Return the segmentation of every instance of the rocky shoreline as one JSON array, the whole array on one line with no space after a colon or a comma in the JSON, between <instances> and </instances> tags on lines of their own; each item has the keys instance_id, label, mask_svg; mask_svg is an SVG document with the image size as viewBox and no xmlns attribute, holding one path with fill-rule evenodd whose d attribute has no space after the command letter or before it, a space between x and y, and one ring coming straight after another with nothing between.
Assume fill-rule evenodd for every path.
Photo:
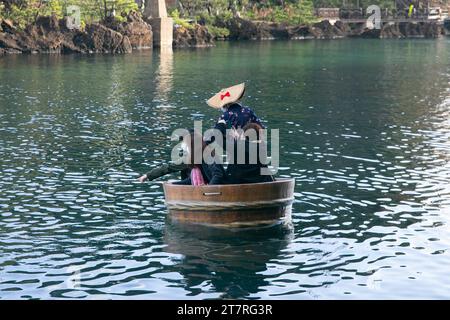
<instances>
[{"instance_id":1,"label":"rocky shoreline","mask_svg":"<svg viewBox=\"0 0 450 320\"><path fill-rule=\"evenodd\" d=\"M83 31L68 29L64 19L58 20L55 16L45 17L39 17L34 25L29 25L25 30L19 31L11 21L0 21L0 54L3 53L128 53L135 49L152 48L153 38L151 27L136 14L132 14L127 17L127 21L122 23L109 23L102 24L96 23L87 25Z\"/></svg>"},{"instance_id":2,"label":"rocky shoreline","mask_svg":"<svg viewBox=\"0 0 450 320\"><path fill-rule=\"evenodd\" d=\"M261 22L254 22L237 18L222 24L221 27L225 27L230 30L230 40L267 40L282 39L291 40L314 39L335 39L352 37L353 38L411 38L415 37L430 38L437 38L446 34L444 26L433 22L407 22L383 23L381 29L370 29L366 28L365 23L345 23L341 21L337 21L334 25L327 20L322 21L311 25L290 26L281 24Z\"/></svg>"},{"instance_id":3,"label":"rocky shoreline","mask_svg":"<svg viewBox=\"0 0 450 320\"><path fill-rule=\"evenodd\" d=\"M136 13L130 13L124 22L105 22L101 24L97 23L86 25L83 31L67 29L65 19L59 20L55 17L39 17L35 24L28 26L24 31L19 31L11 21L4 20L0 22L0 54L17 53L110 53L114 54L129 53L134 50L149 49L153 48L153 35L151 25ZM315 39L366 38L436 38L446 35L450 35L450 31L442 25L431 22L407 22L383 23L381 29L369 29L365 27L365 23L345 23L338 21L333 25L327 19L316 24L294 26L264 22L257 22L236 18L218 23L217 27L226 28L230 31L230 35L224 40L270 40L279 39L292 40ZM214 46L215 39L206 26L194 25L190 28L174 26L173 47L177 48Z\"/></svg>"}]
</instances>

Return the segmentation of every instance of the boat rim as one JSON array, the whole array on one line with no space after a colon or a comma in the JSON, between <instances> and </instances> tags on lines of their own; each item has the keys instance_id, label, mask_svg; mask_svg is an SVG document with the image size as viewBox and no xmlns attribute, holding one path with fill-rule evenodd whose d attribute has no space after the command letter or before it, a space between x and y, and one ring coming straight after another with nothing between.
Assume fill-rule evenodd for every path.
<instances>
[{"instance_id":1,"label":"boat rim","mask_svg":"<svg viewBox=\"0 0 450 320\"><path fill-rule=\"evenodd\" d=\"M291 178L277 178L276 180L267 182L248 183L242 184L223 184L205 185L201 186L185 185L180 185L172 183L179 180L177 180L164 182L164 185L166 185L178 187L183 187L187 188L196 187L206 188L211 187L222 187L241 186L245 186L262 185L266 185L279 183L286 182L294 182L295 178L293 177L289 177Z\"/></svg>"}]
</instances>

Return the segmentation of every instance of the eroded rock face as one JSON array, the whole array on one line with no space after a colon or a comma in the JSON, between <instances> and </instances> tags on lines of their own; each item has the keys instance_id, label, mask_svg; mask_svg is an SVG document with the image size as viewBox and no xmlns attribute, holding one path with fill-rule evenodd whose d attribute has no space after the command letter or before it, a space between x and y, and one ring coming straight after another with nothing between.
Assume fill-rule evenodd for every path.
<instances>
[{"instance_id":1,"label":"eroded rock face","mask_svg":"<svg viewBox=\"0 0 450 320\"><path fill-rule=\"evenodd\" d=\"M11 20L5 19L7 20L0 20L0 32L4 32L11 33L15 32L15 28L13 22Z\"/></svg>"},{"instance_id":2,"label":"eroded rock face","mask_svg":"<svg viewBox=\"0 0 450 320\"><path fill-rule=\"evenodd\" d=\"M347 35L350 31L351 30L349 24L343 22L339 20L335 22L334 27L335 27L343 34Z\"/></svg>"},{"instance_id":3,"label":"eroded rock face","mask_svg":"<svg viewBox=\"0 0 450 320\"><path fill-rule=\"evenodd\" d=\"M382 29L380 31L379 38L402 38L404 37L402 33L401 33L399 29L399 25L394 23L387 23L382 25Z\"/></svg>"},{"instance_id":4,"label":"eroded rock face","mask_svg":"<svg viewBox=\"0 0 450 320\"><path fill-rule=\"evenodd\" d=\"M0 50L1 48L3 53L19 53L23 52L21 47L18 43L18 41L17 37L11 34L7 33L0 33Z\"/></svg>"},{"instance_id":5,"label":"eroded rock face","mask_svg":"<svg viewBox=\"0 0 450 320\"><path fill-rule=\"evenodd\" d=\"M364 23L349 24L350 30L346 35L350 37L373 38L435 38L445 34L441 25L439 25L433 22L405 22L393 23L391 22L382 24L381 29L367 29Z\"/></svg>"},{"instance_id":6,"label":"eroded rock face","mask_svg":"<svg viewBox=\"0 0 450 320\"><path fill-rule=\"evenodd\" d=\"M264 40L285 39L290 39L290 27L284 24L273 23L259 22L255 24L256 26L256 37L252 39L260 40Z\"/></svg>"},{"instance_id":7,"label":"eroded rock face","mask_svg":"<svg viewBox=\"0 0 450 320\"><path fill-rule=\"evenodd\" d=\"M8 53L18 53L16 52L21 53L19 46L17 43L17 37L16 37L12 34L8 32L6 32L6 28L4 28L5 21L1 19L0 20L0 55L2 55Z\"/></svg>"},{"instance_id":8,"label":"eroded rock face","mask_svg":"<svg viewBox=\"0 0 450 320\"><path fill-rule=\"evenodd\" d=\"M107 26L125 36L127 36L133 49L148 49L153 47L153 34L151 25L143 20L139 14L135 12L131 12L127 17L127 21L120 23L113 23Z\"/></svg>"},{"instance_id":9,"label":"eroded rock face","mask_svg":"<svg viewBox=\"0 0 450 320\"><path fill-rule=\"evenodd\" d=\"M80 49L75 46L73 42L73 38L79 31L67 29L65 20L59 20L54 16L50 17L39 17L36 22L36 23L27 27L24 32L15 32L18 39L18 44L21 48L22 52L27 53L47 52L48 53L75 52L80 52Z\"/></svg>"},{"instance_id":10,"label":"eroded rock face","mask_svg":"<svg viewBox=\"0 0 450 320\"><path fill-rule=\"evenodd\" d=\"M278 39L334 39L346 37L377 38L393 38L422 37L433 38L445 34L443 27L432 22L428 22L414 23L410 22L402 23L387 23L383 24L381 29L367 29L365 22L357 23L345 23L341 21L337 21L333 26L327 19L312 25L291 26L280 24L248 21L240 18L234 18L225 22L219 22L217 26L229 28L230 32L230 40L255 40Z\"/></svg>"},{"instance_id":11,"label":"eroded rock face","mask_svg":"<svg viewBox=\"0 0 450 320\"><path fill-rule=\"evenodd\" d=\"M118 32L115 31L100 24L93 24L86 26L85 32L76 34L73 40L74 44L84 52L97 53L128 53L132 51L131 44L127 36L124 36Z\"/></svg>"},{"instance_id":12,"label":"eroded rock face","mask_svg":"<svg viewBox=\"0 0 450 320\"><path fill-rule=\"evenodd\" d=\"M420 25L406 22L402 22L400 23L399 24L399 29L403 36L406 37L422 37Z\"/></svg>"},{"instance_id":13,"label":"eroded rock face","mask_svg":"<svg viewBox=\"0 0 450 320\"><path fill-rule=\"evenodd\" d=\"M436 38L442 35L445 35L445 31L444 30L443 25L439 25L435 23L430 24L422 23L421 24L422 32L426 38Z\"/></svg>"},{"instance_id":14,"label":"eroded rock face","mask_svg":"<svg viewBox=\"0 0 450 320\"><path fill-rule=\"evenodd\" d=\"M436 38L440 36L446 34L442 26L432 22L424 23L426 22L401 22L399 23L389 23L383 24L382 28L380 31L379 38Z\"/></svg>"},{"instance_id":15,"label":"eroded rock face","mask_svg":"<svg viewBox=\"0 0 450 320\"><path fill-rule=\"evenodd\" d=\"M230 36L232 39L239 40L245 40L256 39L257 37L258 31L257 26L253 22L238 18L231 20L229 23L228 29L230 30Z\"/></svg>"},{"instance_id":16,"label":"eroded rock face","mask_svg":"<svg viewBox=\"0 0 450 320\"><path fill-rule=\"evenodd\" d=\"M138 49L152 46L152 36L151 27L141 19L134 16L130 17L126 22L117 25L117 31L98 23L87 25L83 31L77 30L71 30L66 27L66 19L59 20L54 16L49 17L39 17L34 25L30 25L23 31L19 31L10 23L3 21L0 23L1 27L0 36L0 54L11 53L124 53L128 53L132 51L133 46Z\"/></svg>"},{"instance_id":17,"label":"eroded rock face","mask_svg":"<svg viewBox=\"0 0 450 320\"><path fill-rule=\"evenodd\" d=\"M316 36L314 37L321 39L331 39L342 38L346 36L345 32L344 32L339 28L334 25L332 25L328 20L324 20L320 22L313 24L313 31L314 29Z\"/></svg>"},{"instance_id":18,"label":"eroded rock face","mask_svg":"<svg viewBox=\"0 0 450 320\"><path fill-rule=\"evenodd\" d=\"M173 39L173 46L177 48L190 47L206 47L214 45L213 37L206 27L200 25L196 25L191 29L179 26L174 28Z\"/></svg>"},{"instance_id":19,"label":"eroded rock face","mask_svg":"<svg viewBox=\"0 0 450 320\"><path fill-rule=\"evenodd\" d=\"M289 39L297 40L310 39L314 39L318 36L315 30L310 26L295 26L297 27L292 27L288 28Z\"/></svg>"},{"instance_id":20,"label":"eroded rock face","mask_svg":"<svg viewBox=\"0 0 450 320\"><path fill-rule=\"evenodd\" d=\"M251 21L240 18L235 18L225 21L219 21L217 24L218 27L227 28L230 32L229 39L234 40L248 40L257 39L258 29L255 23Z\"/></svg>"},{"instance_id":21,"label":"eroded rock face","mask_svg":"<svg viewBox=\"0 0 450 320\"><path fill-rule=\"evenodd\" d=\"M381 37L381 30L379 29L371 29L365 28L358 36L362 38L377 39Z\"/></svg>"},{"instance_id":22,"label":"eroded rock face","mask_svg":"<svg viewBox=\"0 0 450 320\"><path fill-rule=\"evenodd\" d=\"M327 20L317 23L311 26L303 25L295 26L291 26L284 24L261 22L254 22L242 19L243 18L235 18L225 22L219 22L218 26L228 28L230 31L230 39L235 40L257 40L280 39L329 39L340 38L346 36L344 29L342 24L338 26L333 25Z\"/></svg>"}]
</instances>

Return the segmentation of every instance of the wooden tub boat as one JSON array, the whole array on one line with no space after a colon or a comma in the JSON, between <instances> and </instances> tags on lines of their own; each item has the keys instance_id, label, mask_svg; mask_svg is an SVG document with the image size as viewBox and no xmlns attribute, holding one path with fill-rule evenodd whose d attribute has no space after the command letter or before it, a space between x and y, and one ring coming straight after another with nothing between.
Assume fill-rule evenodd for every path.
<instances>
[{"instance_id":1,"label":"wooden tub boat","mask_svg":"<svg viewBox=\"0 0 450 320\"><path fill-rule=\"evenodd\" d=\"M169 182L164 183L165 200L169 213L169 217L174 220L182 222L190 222L212 224L234 224L267 223L290 218L291 209L294 198L294 190L295 180L291 178L286 179L280 178L275 181L271 182L262 183L230 185L209 185L198 187L187 185L175 185Z\"/></svg>"}]
</instances>

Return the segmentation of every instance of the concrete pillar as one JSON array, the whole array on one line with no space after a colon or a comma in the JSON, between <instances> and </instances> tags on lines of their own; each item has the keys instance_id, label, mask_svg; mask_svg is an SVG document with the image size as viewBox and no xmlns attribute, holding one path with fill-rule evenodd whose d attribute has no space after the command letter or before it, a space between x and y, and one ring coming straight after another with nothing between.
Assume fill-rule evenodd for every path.
<instances>
[{"instance_id":1,"label":"concrete pillar","mask_svg":"<svg viewBox=\"0 0 450 320\"><path fill-rule=\"evenodd\" d=\"M168 17L163 18L154 18L148 19L152 27L153 33L153 43L154 47L172 47L173 43L173 27L174 29L173 19Z\"/></svg>"},{"instance_id":2,"label":"concrete pillar","mask_svg":"<svg viewBox=\"0 0 450 320\"><path fill-rule=\"evenodd\" d=\"M153 33L153 43L154 47L172 47L173 39L173 18L168 17L166 7L165 0L147 0L147 4L144 13L145 17L149 18L149 21L152 27Z\"/></svg>"},{"instance_id":3,"label":"concrete pillar","mask_svg":"<svg viewBox=\"0 0 450 320\"><path fill-rule=\"evenodd\" d=\"M144 15L147 17L156 18L163 18L167 17L167 12L165 0L147 0L147 3L144 11Z\"/></svg>"}]
</instances>

